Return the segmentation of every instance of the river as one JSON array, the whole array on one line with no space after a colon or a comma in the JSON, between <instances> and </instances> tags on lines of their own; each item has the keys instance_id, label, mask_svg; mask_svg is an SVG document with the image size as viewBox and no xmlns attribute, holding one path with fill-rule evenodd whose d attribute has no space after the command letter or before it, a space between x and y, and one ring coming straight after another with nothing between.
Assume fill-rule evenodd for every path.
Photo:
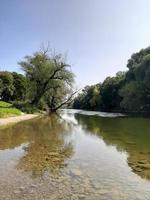
<instances>
[{"instance_id":1,"label":"river","mask_svg":"<svg viewBox=\"0 0 150 200\"><path fill-rule=\"evenodd\" d=\"M57 115L53 115L50 117L43 116L27 121L22 122L0 129L0 199L3 200L150 200L150 119L146 118L131 118L123 115L106 113L71 110L63 110Z\"/></svg>"}]
</instances>

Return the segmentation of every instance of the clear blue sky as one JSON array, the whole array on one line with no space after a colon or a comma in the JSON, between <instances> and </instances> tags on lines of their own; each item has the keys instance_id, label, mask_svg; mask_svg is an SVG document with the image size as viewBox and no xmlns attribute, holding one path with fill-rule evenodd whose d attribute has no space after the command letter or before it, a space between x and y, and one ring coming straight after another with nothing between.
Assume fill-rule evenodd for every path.
<instances>
[{"instance_id":1,"label":"clear blue sky","mask_svg":"<svg viewBox=\"0 0 150 200\"><path fill-rule=\"evenodd\" d=\"M150 45L150 0L0 0L0 70L20 71L17 61L22 60L25 55L29 55L38 50L42 42L46 43L50 41L51 47L61 52L68 53L68 60L72 65L72 69L76 75L76 80L79 87L83 86L87 84L91 84L103 81L106 76L113 75L120 70L126 70L126 66L127 60L133 52L135 52Z\"/></svg>"}]
</instances>

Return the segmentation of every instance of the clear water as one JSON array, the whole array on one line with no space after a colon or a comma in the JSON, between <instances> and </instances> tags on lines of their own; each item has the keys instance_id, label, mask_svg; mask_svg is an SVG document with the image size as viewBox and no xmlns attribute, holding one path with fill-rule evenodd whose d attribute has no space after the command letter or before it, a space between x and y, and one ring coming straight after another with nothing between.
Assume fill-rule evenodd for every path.
<instances>
[{"instance_id":1,"label":"clear water","mask_svg":"<svg viewBox=\"0 0 150 200\"><path fill-rule=\"evenodd\" d=\"M28 121L22 122L4 129L0 129L0 199L5 200L84 200L150 200L150 119L137 118L118 117L115 115L110 115L106 113L97 113L70 110L62 112L60 116L42 117Z\"/></svg>"}]
</instances>

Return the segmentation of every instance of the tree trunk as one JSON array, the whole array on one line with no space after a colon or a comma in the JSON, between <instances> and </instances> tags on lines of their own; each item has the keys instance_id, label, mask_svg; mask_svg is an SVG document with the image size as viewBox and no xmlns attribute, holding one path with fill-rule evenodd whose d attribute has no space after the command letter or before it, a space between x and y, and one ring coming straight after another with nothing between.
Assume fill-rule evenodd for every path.
<instances>
[{"instance_id":1,"label":"tree trunk","mask_svg":"<svg viewBox=\"0 0 150 200\"><path fill-rule=\"evenodd\" d=\"M52 98L52 100L51 104L48 109L48 113L49 115L53 113L56 113L56 111L65 105L71 102L73 97L78 91L76 91L70 95L71 96L67 98L69 99L67 99L63 102L55 107L54 104L54 98Z\"/></svg>"},{"instance_id":2,"label":"tree trunk","mask_svg":"<svg viewBox=\"0 0 150 200\"><path fill-rule=\"evenodd\" d=\"M57 109L53 108L48 108L47 113L49 115L54 114L52 113L56 113Z\"/></svg>"}]
</instances>

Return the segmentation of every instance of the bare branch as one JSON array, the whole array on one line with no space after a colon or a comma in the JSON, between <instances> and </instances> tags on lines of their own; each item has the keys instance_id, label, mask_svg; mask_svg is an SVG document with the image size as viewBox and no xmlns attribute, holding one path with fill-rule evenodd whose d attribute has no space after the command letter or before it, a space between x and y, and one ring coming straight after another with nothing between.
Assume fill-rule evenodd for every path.
<instances>
[{"instance_id":1,"label":"bare branch","mask_svg":"<svg viewBox=\"0 0 150 200\"><path fill-rule=\"evenodd\" d=\"M75 92L71 94L69 98L66 99L68 100L66 100L60 104L60 105L55 108L55 110L57 110L62 107L62 106L71 102L74 95L80 91L78 90L76 91Z\"/></svg>"},{"instance_id":2,"label":"bare branch","mask_svg":"<svg viewBox=\"0 0 150 200\"><path fill-rule=\"evenodd\" d=\"M42 43L40 48L40 52L45 55L49 52L50 52L50 43L49 41L45 47L44 43Z\"/></svg>"}]
</instances>

